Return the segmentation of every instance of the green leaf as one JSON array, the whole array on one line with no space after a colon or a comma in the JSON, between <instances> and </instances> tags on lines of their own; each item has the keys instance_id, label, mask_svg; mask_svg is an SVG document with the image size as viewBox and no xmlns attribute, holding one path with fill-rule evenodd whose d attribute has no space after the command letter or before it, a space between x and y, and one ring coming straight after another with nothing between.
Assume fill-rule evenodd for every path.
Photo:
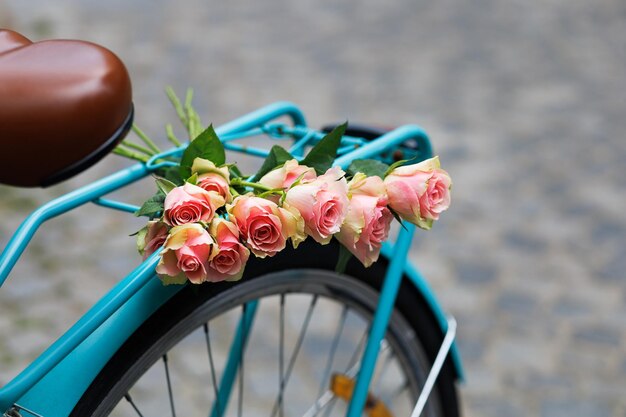
<instances>
[{"instance_id":1,"label":"green leaf","mask_svg":"<svg viewBox=\"0 0 626 417\"><path fill-rule=\"evenodd\" d=\"M184 184L183 178L181 176L179 172L179 166L169 166L163 168L156 171L157 175L168 180L169 181L179 186Z\"/></svg>"},{"instance_id":2,"label":"green leaf","mask_svg":"<svg viewBox=\"0 0 626 417\"><path fill-rule=\"evenodd\" d=\"M407 230L406 226L404 225L403 220L398 213L389 206L388 207L388 208L391 213L398 222L399 222L403 229Z\"/></svg>"},{"instance_id":3,"label":"green leaf","mask_svg":"<svg viewBox=\"0 0 626 417\"><path fill-rule=\"evenodd\" d=\"M271 149L269 154L264 161L262 166L259 171L255 175L253 181L257 181L266 174L276 168L284 164L285 162L294 158L290 153L280 146L274 145Z\"/></svg>"},{"instance_id":4,"label":"green leaf","mask_svg":"<svg viewBox=\"0 0 626 417\"><path fill-rule=\"evenodd\" d=\"M185 284L188 280L188 279L185 274L181 272L181 273L176 276L170 276L165 274L161 275L159 275L159 277L164 285L181 285Z\"/></svg>"},{"instance_id":5,"label":"green leaf","mask_svg":"<svg viewBox=\"0 0 626 417\"><path fill-rule=\"evenodd\" d=\"M179 172L182 178L188 178L191 174L191 167L195 158L202 158L213 162L217 166L222 166L225 162L225 150L223 145L219 139L211 124L210 126L201 133L192 141L184 152L181 159Z\"/></svg>"},{"instance_id":6,"label":"green leaf","mask_svg":"<svg viewBox=\"0 0 626 417\"><path fill-rule=\"evenodd\" d=\"M186 182L195 185L197 185L198 179L198 175L199 174L195 173L193 175L186 180Z\"/></svg>"},{"instance_id":7,"label":"green leaf","mask_svg":"<svg viewBox=\"0 0 626 417\"><path fill-rule=\"evenodd\" d=\"M335 269L335 272L340 273L344 273L348 262L351 258L352 257L352 253L342 244L340 244L339 254L337 262Z\"/></svg>"},{"instance_id":8,"label":"green leaf","mask_svg":"<svg viewBox=\"0 0 626 417\"><path fill-rule=\"evenodd\" d=\"M236 164L229 164L228 166L231 177L238 178L243 178L244 176Z\"/></svg>"},{"instance_id":9,"label":"green leaf","mask_svg":"<svg viewBox=\"0 0 626 417\"><path fill-rule=\"evenodd\" d=\"M148 230L148 226L146 226L134 234L135 235L137 236L136 239L136 244L138 252L143 256L146 244L145 240Z\"/></svg>"},{"instance_id":10,"label":"green leaf","mask_svg":"<svg viewBox=\"0 0 626 417\"><path fill-rule=\"evenodd\" d=\"M383 178L390 174L393 170L400 166L404 165L406 163L416 159L416 157L414 157L410 159L406 159L397 161L390 165L385 173Z\"/></svg>"},{"instance_id":11,"label":"green leaf","mask_svg":"<svg viewBox=\"0 0 626 417\"><path fill-rule=\"evenodd\" d=\"M297 177L295 181L289 186L289 190L290 189L300 184L302 180L307 173L306 171L305 171Z\"/></svg>"},{"instance_id":12,"label":"green leaf","mask_svg":"<svg viewBox=\"0 0 626 417\"><path fill-rule=\"evenodd\" d=\"M178 186L174 183L164 178L160 177L156 177L156 183L158 188L162 193L166 195L172 190Z\"/></svg>"},{"instance_id":13,"label":"green leaf","mask_svg":"<svg viewBox=\"0 0 626 417\"><path fill-rule=\"evenodd\" d=\"M432 219L425 219L420 217L420 218L416 224L419 228L426 230L430 230L431 229L434 222Z\"/></svg>"},{"instance_id":14,"label":"green leaf","mask_svg":"<svg viewBox=\"0 0 626 417\"><path fill-rule=\"evenodd\" d=\"M354 176L356 173L360 172L368 176L377 176L384 179L384 177L389 168L390 167L386 164L377 160L369 159L360 159L352 162L347 171L348 175Z\"/></svg>"},{"instance_id":15,"label":"green leaf","mask_svg":"<svg viewBox=\"0 0 626 417\"><path fill-rule=\"evenodd\" d=\"M245 187L239 186L235 186L231 185L230 190L231 188L231 193L233 194L233 198L234 197L238 195L242 195L247 193L247 189L246 191ZM233 192L234 190L234 194Z\"/></svg>"},{"instance_id":16,"label":"green leaf","mask_svg":"<svg viewBox=\"0 0 626 417\"><path fill-rule=\"evenodd\" d=\"M142 204L141 208L134 213L136 217L145 216L152 218L157 217L163 210L164 203L165 199L165 193L164 195L160 189L156 194Z\"/></svg>"},{"instance_id":17,"label":"green leaf","mask_svg":"<svg viewBox=\"0 0 626 417\"><path fill-rule=\"evenodd\" d=\"M317 174L320 175L324 174L332 165L337 156L337 152L343 136L347 127L347 121L343 124L338 126L320 140L299 164L314 168Z\"/></svg>"}]
</instances>

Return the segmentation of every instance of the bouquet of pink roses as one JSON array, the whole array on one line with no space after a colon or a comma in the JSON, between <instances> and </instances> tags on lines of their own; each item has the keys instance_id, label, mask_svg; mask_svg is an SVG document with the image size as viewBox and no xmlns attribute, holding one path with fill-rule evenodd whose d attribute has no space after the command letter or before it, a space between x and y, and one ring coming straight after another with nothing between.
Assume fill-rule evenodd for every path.
<instances>
[{"instance_id":1,"label":"bouquet of pink roses","mask_svg":"<svg viewBox=\"0 0 626 417\"><path fill-rule=\"evenodd\" d=\"M176 284L240 280L250 255L262 258L274 256L289 244L295 248L303 241L310 238L323 245L335 239L367 268L378 259L382 243L387 239L393 218L410 222L426 230L450 204L451 178L441 167L437 157L415 164L403 165L403 160L390 166L374 160L355 160L346 172L332 165L347 124L337 127L314 146L300 162L281 147L274 145L259 171L252 177L243 176L234 164L226 164L224 147L211 126L201 131L198 118L191 115L183 120L194 137L184 152L177 167L156 178L158 191L136 214L152 218L137 236L138 251L146 258L163 246L156 272L165 284Z\"/></svg>"}]
</instances>

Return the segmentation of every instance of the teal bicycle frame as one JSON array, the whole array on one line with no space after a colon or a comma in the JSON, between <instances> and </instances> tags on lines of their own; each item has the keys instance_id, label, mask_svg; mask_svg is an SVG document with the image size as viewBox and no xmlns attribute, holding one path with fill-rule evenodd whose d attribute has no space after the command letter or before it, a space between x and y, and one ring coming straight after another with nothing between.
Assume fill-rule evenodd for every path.
<instances>
[{"instance_id":1,"label":"teal bicycle frame","mask_svg":"<svg viewBox=\"0 0 626 417\"><path fill-rule=\"evenodd\" d=\"M76 323L21 373L0 389L0 412L14 407L26 415L52 417L63 417L69 414L99 372L118 349L142 323L162 305L180 290L183 286L163 286L153 273L159 258L156 252L117 284ZM415 227L408 225L401 230L395 244L384 244L382 255L390 260L353 396L347 417L359 416L365 403L369 384L376 362L380 342L384 336L402 278L407 277L425 299L444 335L448 330L448 321L429 286L419 273L406 259ZM0 256L0 286L4 283L13 267L40 226L48 220L90 202L113 209L131 213L137 210L136 206L103 198L108 194L143 178L169 162L161 162L164 157L183 153L184 146L154 156L148 163L134 165L47 203L30 214L19 227ZM301 110L290 103L282 102L270 105L241 117L216 129L226 149L264 157L268 154L267 150L231 143L233 139L265 133L276 133L278 125L268 123L287 116L293 125L290 129L297 139L291 149L294 155L300 155L305 146L320 139L324 135L308 128ZM345 137L335 164L345 169L353 159L373 157L386 150L393 149L410 138L418 142L421 160L433 155L427 135L420 127L411 125L398 128L371 142ZM211 416L221 416L225 410L238 368L238 361L241 356L238 347L244 346L247 335L253 323L256 305L249 302L246 315L242 318L219 389L220 409L214 408ZM452 344L450 354L458 377L462 378L462 370L456 346Z\"/></svg>"}]
</instances>

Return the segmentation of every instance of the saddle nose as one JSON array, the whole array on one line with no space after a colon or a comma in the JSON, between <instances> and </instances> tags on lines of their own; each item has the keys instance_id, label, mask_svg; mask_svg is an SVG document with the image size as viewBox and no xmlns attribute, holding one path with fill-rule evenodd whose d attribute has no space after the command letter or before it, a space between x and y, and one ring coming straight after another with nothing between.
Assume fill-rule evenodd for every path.
<instances>
[{"instance_id":1,"label":"saddle nose","mask_svg":"<svg viewBox=\"0 0 626 417\"><path fill-rule=\"evenodd\" d=\"M52 185L77 174L95 163L107 154L126 134L132 123L132 95L130 78L124 65L118 57L106 48L89 42L69 40L48 40L34 43L16 32L0 29L0 182L10 185L31 187Z\"/></svg>"}]
</instances>

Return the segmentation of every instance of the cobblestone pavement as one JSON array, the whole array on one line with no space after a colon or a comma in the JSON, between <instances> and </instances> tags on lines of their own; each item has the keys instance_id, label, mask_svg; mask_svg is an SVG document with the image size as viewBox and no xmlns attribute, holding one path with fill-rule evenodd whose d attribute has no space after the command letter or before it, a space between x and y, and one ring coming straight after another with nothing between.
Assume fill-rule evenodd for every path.
<instances>
[{"instance_id":1,"label":"cobblestone pavement","mask_svg":"<svg viewBox=\"0 0 626 417\"><path fill-rule=\"evenodd\" d=\"M623 0L475 1L444 0L436 2L392 0L218 2L214 1L86 1L0 0L0 20L34 39L65 37L88 39L108 46L125 60L133 77L138 123L156 137L164 121L173 119L162 93L163 86L196 87L197 105L206 122L220 123L271 101L288 99L303 106L313 125L345 119L386 124L421 123L430 133L443 162L455 180L452 208L430 233L420 233L411 256L425 273L446 308L459 318L459 343L468 379L461 389L465 416L626 416L626 176L623 172L626 161L626 4ZM53 222L34 243L1 294L0 315L0 374L5 381L65 328L135 262L130 233L140 226L140 220L116 218L99 209L84 210ZM28 208L126 163L111 156L90 171L65 184L42 191L1 188L0 243L4 244ZM134 189L135 202L146 196L145 188Z\"/></svg>"}]
</instances>

